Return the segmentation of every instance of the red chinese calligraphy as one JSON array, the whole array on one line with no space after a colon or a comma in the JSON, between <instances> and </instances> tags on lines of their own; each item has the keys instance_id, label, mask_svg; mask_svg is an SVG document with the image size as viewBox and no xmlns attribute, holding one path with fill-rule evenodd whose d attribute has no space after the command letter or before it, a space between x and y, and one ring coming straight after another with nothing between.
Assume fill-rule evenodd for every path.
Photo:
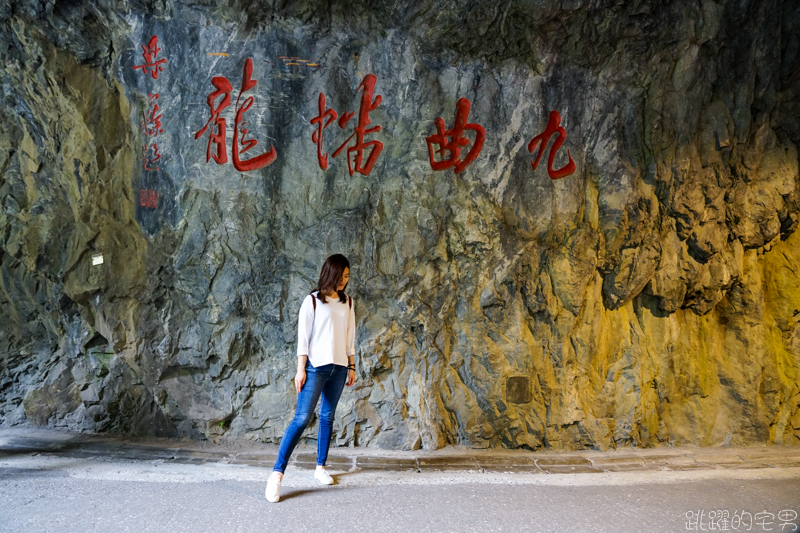
<instances>
[{"instance_id":1,"label":"red chinese calligraphy","mask_svg":"<svg viewBox=\"0 0 800 533\"><path fill-rule=\"evenodd\" d=\"M339 117L334 109L326 109L326 96L321 92L318 99L319 111L319 115L311 119L310 124L319 126L312 135L312 140L317 146L317 153L319 165L325 171L328 167L328 153L322 154L323 134L323 130L329 126L334 121ZM326 117L329 120L325 121Z\"/></svg>"},{"instance_id":2,"label":"red chinese calligraphy","mask_svg":"<svg viewBox=\"0 0 800 533\"><path fill-rule=\"evenodd\" d=\"M153 79L158 79L159 72L163 72L163 64L167 63L167 59L163 58L156 60L156 57L161 50L158 46L158 36L154 35L149 41L147 46L142 45L143 54L142 55L145 60L145 65L133 65L134 70L140 69L146 74L150 74Z\"/></svg>"},{"instance_id":3,"label":"red chinese calligraphy","mask_svg":"<svg viewBox=\"0 0 800 533\"><path fill-rule=\"evenodd\" d=\"M365 142L365 136L382 130L381 125L367 127L372 123L369 114L378 108L382 100L382 96L378 95L373 98L377 77L373 74L367 74L359 85L357 90L362 92L357 122L353 133L331 154L334 158L340 155L354 137L356 138L354 145L347 148L348 169L351 176L356 172L366 176L371 172L383 148L383 143L377 140ZM355 116L355 112L345 112L340 116L332 109L326 109L326 99L324 94L320 92L319 101L319 115L311 119L311 125L317 125L317 129L312 135L312 140L317 146L317 153L320 166L323 170L328 169L328 153L322 154L323 130L338 118L338 124L340 128L344 129L347 123ZM366 162L364 156L367 151Z\"/></svg>"},{"instance_id":4,"label":"red chinese calligraphy","mask_svg":"<svg viewBox=\"0 0 800 533\"><path fill-rule=\"evenodd\" d=\"M333 153L333 157L337 157L344 147L355 134L356 138L356 145L347 149L348 165L349 172L352 177L354 170L364 175L369 174L383 148L383 144L376 140L364 143L364 135L381 131L381 126L366 128L371 122L368 114L378 108L382 99L381 94L372 99L377 77L373 74L367 74L358 87L357 92L362 90L358 121L353 134ZM339 118L338 124L342 128L353 117L353 113L346 113ZM364 148L371 148L366 164L362 166ZM355 170L351 162L351 155L355 151Z\"/></svg>"},{"instance_id":5,"label":"red chinese calligraphy","mask_svg":"<svg viewBox=\"0 0 800 533\"><path fill-rule=\"evenodd\" d=\"M159 106L155 103L159 96L156 92L156 94L148 94L148 106L147 111L143 112L140 122L140 128L143 134L147 137L154 138L164 131L162 125L161 120L162 116L159 112ZM154 171L160 169L156 164L161 158L161 154L159 154L158 145L154 140L147 140L142 148L143 169L150 171Z\"/></svg>"},{"instance_id":6,"label":"red chinese calligraphy","mask_svg":"<svg viewBox=\"0 0 800 533\"><path fill-rule=\"evenodd\" d=\"M142 146L142 157L144 170L151 171L157 171L161 167L155 166L162 157L159 151L157 143L148 144Z\"/></svg>"},{"instance_id":7,"label":"red chinese calligraphy","mask_svg":"<svg viewBox=\"0 0 800 533\"><path fill-rule=\"evenodd\" d=\"M207 96L207 103L211 111L211 116L203 128L195 133L195 139L201 137L211 125L207 150L207 163L212 157L217 164L222 164L227 163L226 134L226 119L221 117L221 112L230 105L231 99L232 86L227 78L218 76L212 78L211 83L217 89ZM218 105L216 101L218 97L222 97ZM212 153L212 146L216 146L216 150Z\"/></svg>"},{"instance_id":8,"label":"red chinese calligraphy","mask_svg":"<svg viewBox=\"0 0 800 533\"><path fill-rule=\"evenodd\" d=\"M139 204L141 207L154 208L158 208L158 193L156 190L146 189L140 189L139 194Z\"/></svg>"},{"instance_id":9,"label":"red chinese calligraphy","mask_svg":"<svg viewBox=\"0 0 800 533\"><path fill-rule=\"evenodd\" d=\"M142 114L142 119L140 122L140 127L142 131L146 136L155 137L164 131L161 122L162 114L159 114L159 106L155 102L159 97L159 93L148 94L148 110Z\"/></svg>"},{"instance_id":10,"label":"red chinese calligraphy","mask_svg":"<svg viewBox=\"0 0 800 533\"><path fill-rule=\"evenodd\" d=\"M239 156L257 145L258 141L254 139L245 139L249 130L242 126L247 123L243 120L244 113L252 107L255 98L251 96L247 97L240 108L239 103L243 93L257 86L257 81L252 79L253 63L252 58L247 58L244 66L241 90L237 98L233 146L233 166L240 171L251 171L263 168L274 162L277 156L277 152L272 144L267 152L246 160L241 160ZM239 147L240 139L240 130L242 148Z\"/></svg>"},{"instance_id":11,"label":"red chinese calligraphy","mask_svg":"<svg viewBox=\"0 0 800 533\"><path fill-rule=\"evenodd\" d=\"M244 160L240 156L258 144L257 139L246 139L249 130L245 127L244 114L253 107L254 97L248 95L240 106L242 94L256 87L257 81L252 79L253 63L251 58L247 58L244 67L241 88L235 106L236 111L234 129L233 148L233 166L240 171L251 171L263 168L274 162L277 157L277 152L272 144L266 153ZM208 163L212 157L217 164L227 163L226 134L227 126L226 119L221 116L222 111L230 105L231 99L232 86L227 78L219 76L211 79L211 83L217 89L207 96L207 103L211 111L210 117L202 129L196 132L194 138L198 139L210 128L209 138L206 157Z\"/></svg>"},{"instance_id":12,"label":"red chinese calligraphy","mask_svg":"<svg viewBox=\"0 0 800 533\"><path fill-rule=\"evenodd\" d=\"M471 103L466 98L460 98L456 104L456 114L455 123L453 129L445 130L445 121L439 116L435 121L437 133L426 138L431 166L433 170L438 171L453 167L456 173L461 173L476 159L482 149L485 139L485 129L478 124L467 122L471 108ZM465 134L466 130L471 130L475 132L475 141L464 159L461 159L461 149L470 143L469 139ZM436 162L434 153L438 154L443 158ZM433 145L438 145L439 149L434 151ZM444 157L449 151L449 157Z\"/></svg>"},{"instance_id":13,"label":"red chinese calligraphy","mask_svg":"<svg viewBox=\"0 0 800 533\"><path fill-rule=\"evenodd\" d=\"M148 105L147 110L143 112L140 122L140 130L148 138L142 147L143 170L152 171L160 170L156 163L161 159L158 146L154 139L160 133L164 132L161 121L162 117L159 106L156 102L159 98L159 93L148 94ZM150 74L153 79L158 79L159 72L163 72L163 65L168 61L164 58L156 59L161 50L158 46L158 36L153 35L147 45L142 45L143 54L145 65L133 65L134 70L140 69L146 74Z\"/></svg>"},{"instance_id":14,"label":"red chinese calligraphy","mask_svg":"<svg viewBox=\"0 0 800 533\"><path fill-rule=\"evenodd\" d=\"M566 139L566 130L560 126L561 122L561 115L556 111L551 111L549 117L548 123L545 131L531 140L528 146L529 153L533 153L538 144L539 150L535 161L531 163L534 170L536 169L547 146L551 136L557 135L548 155L548 174L552 180L563 178L570 175L575 171L576 167L575 163L571 157L570 149L567 150L568 156L568 163L562 168L557 170L553 169L553 166L556 153Z\"/></svg>"}]
</instances>

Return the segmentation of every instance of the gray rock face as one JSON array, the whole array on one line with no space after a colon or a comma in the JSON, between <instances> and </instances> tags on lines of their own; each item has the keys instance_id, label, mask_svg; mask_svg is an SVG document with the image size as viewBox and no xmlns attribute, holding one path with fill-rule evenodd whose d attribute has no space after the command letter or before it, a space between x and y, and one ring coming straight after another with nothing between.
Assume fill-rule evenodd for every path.
<instances>
[{"instance_id":1,"label":"gray rock face","mask_svg":"<svg viewBox=\"0 0 800 533\"><path fill-rule=\"evenodd\" d=\"M612 8L580 1L500 4L485 2L297 2L288 7L240 3L227 7L175 0L141 4L104 0L84 5L26 1L0 7L3 104L0 119L0 423L62 426L82 431L278 442L293 414L297 313L327 254L343 252L353 264L349 292L356 299L358 382L341 398L334 443L398 449L434 448L457 443L477 448L607 448L627 445L797 443L800 438L800 241L796 231L800 202L797 146L800 141L800 9L789 2L640 2ZM426 139L437 134L436 118L453 129L461 97L471 102L465 122L485 129L484 146L463 172L432 169ZM547 128L552 111L559 111L566 138L556 151L551 139L536 170L527 145ZM360 164L354 151L359 124L383 148L365 147ZM340 121L326 121L317 150L320 92ZM481 135L470 125L460 157L465 161ZM547 175L571 160L576 171L558 180ZM255 160L273 148L275 160Z\"/></svg>"}]
</instances>

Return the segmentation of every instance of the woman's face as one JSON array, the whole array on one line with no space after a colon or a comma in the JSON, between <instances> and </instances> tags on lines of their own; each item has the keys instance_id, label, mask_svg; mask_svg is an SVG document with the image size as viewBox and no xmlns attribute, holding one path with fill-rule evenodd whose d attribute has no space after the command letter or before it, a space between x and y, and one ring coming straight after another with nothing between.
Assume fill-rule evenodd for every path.
<instances>
[{"instance_id":1,"label":"woman's face","mask_svg":"<svg viewBox=\"0 0 800 533\"><path fill-rule=\"evenodd\" d=\"M349 280L349 268L345 267L341 278L337 286L337 291L342 291L347 284Z\"/></svg>"}]
</instances>

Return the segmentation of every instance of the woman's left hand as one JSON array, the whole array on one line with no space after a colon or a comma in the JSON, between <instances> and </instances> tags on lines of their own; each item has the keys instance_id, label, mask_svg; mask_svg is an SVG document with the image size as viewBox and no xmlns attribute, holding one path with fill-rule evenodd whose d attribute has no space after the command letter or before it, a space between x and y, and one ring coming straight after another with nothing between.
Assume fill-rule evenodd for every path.
<instances>
[{"instance_id":1,"label":"woman's left hand","mask_svg":"<svg viewBox=\"0 0 800 533\"><path fill-rule=\"evenodd\" d=\"M349 387L353 385L355 381L355 370L350 369L348 372L348 378L346 384Z\"/></svg>"}]
</instances>

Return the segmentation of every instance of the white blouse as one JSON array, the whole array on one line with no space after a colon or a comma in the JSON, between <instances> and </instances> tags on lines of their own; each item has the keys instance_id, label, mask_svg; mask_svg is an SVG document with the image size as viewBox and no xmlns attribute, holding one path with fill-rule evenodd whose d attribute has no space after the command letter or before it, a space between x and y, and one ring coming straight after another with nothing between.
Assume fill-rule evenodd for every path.
<instances>
[{"instance_id":1,"label":"white blouse","mask_svg":"<svg viewBox=\"0 0 800 533\"><path fill-rule=\"evenodd\" d=\"M331 363L347 367L349 355L355 355L355 323L354 302L351 308L348 302L341 303L338 298L326 297L327 303L316 300L316 311L311 300L317 297L318 292L314 291L313 295L307 295L303 302L299 312L298 327L298 339L297 356L307 355L310 362L314 368Z\"/></svg>"}]
</instances>

